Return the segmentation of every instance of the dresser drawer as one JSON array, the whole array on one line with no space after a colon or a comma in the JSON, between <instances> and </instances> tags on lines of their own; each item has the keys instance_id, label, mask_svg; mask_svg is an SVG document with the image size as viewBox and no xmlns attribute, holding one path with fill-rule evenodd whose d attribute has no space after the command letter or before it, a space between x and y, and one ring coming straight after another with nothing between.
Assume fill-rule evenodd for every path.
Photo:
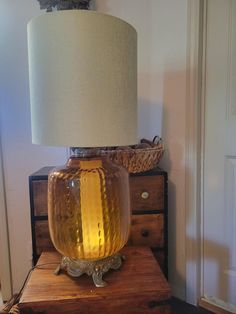
<instances>
[{"instance_id":1,"label":"dresser drawer","mask_svg":"<svg viewBox=\"0 0 236 314\"><path fill-rule=\"evenodd\" d=\"M142 176L130 177L130 183L131 205L132 211L138 211L159 210L164 210L164 194L165 196L164 189L164 175L158 175L156 176Z\"/></svg>"},{"instance_id":2,"label":"dresser drawer","mask_svg":"<svg viewBox=\"0 0 236 314\"><path fill-rule=\"evenodd\" d=\"M161 176L149 176L131 177L130 180L131 206L132 211L164 210L164 177L160 175ZM33 196L34 210L34 215L37 216L47 215L47 196L48 182L49 181L45 180L32 181Z\"/></svg>"},{"instance_id":3,"label":"dresser drawer","mask_svg":"<svg viewBox=\"0 0 236 314\"><path fill-rule=\"evenodd\" d=\"M48 181L46 180L38 180L36 181L32 181L33 202L33 206L34 216L44 216L48 214L47 207L47 197Z\"/></svg>"},{"instance_id":4,"label":"dresser drawer","mask_svg":"<svg viewBox=\"0 0 236 314\"><path fill-rule=\"evenodd\" d=\"M36 254L39 255L44 251L52 250L56 250L55 249L52 243L49 232L48 221L46 220L42 220L44 221L36 221L35 224L36 251Z\"/></svg>"},{"instance_id":5,"label":"dresser drawer","mask_svg":"<svg viewBox=\"0 0 236 314\"><path fill-rule=\"evenodd\" d=\"M128 244L131 245L143 245L151 247L159 247L159 248L164 246L163 220L164 218L163 214L151 214L149 215L132 215L131 224L131 229L130 236Z\"/></svg>"},{"instance_id":6,"label":"dresser drawer","mask_svg":"<svg viewBox=\"0 0 236 314\"><path fill-rule=\"evenodd\" d=\"M151 247L163 247L164 243L163 230L163 214L158 214L156 215L132 215L131 224L131 228L130 237L128 243L130 245L143 245ZM44 251L54 249L50 236L48 224L47 219L42 221L36 221L35 224L36 250L37 255L40 255Z\"/></svg>"}]
</instances>

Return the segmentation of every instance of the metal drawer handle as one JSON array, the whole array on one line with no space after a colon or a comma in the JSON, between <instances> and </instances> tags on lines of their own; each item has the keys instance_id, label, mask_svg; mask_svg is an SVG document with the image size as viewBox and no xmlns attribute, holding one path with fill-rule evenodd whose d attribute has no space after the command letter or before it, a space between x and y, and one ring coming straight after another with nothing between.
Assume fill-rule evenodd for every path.
<instances>
[{"instance_id":1,"label":"metal drawer handle","mask_svg":"<svg viewBox=\"0 0 236 314\"><path fill-rule=\"evenodd\" d=\"M144 237L148 237L149 235L149 230L147 229L142 229L141 231L141 235Z\"/></svg>"},{"instance_id":2,"label":"metal drawer handle","mask_svg":"<svg viewBox=\"0 0 236 314\"><path fill-rule=\"evenodd\" d=\"M141 193L141 198L144 199L148 199L149 197L149 193L146 191L145 191Z\"/></svg>"}]
</instances>

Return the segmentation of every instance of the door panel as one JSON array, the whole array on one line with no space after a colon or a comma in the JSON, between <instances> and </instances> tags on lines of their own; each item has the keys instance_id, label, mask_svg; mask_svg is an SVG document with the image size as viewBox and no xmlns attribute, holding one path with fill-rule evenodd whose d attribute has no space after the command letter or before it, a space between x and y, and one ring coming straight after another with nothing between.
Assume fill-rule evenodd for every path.
<instances>
[{"instance_id":1,"label":"door panel","mask_svg":"<svg viewBox=\"0 0 236 314\"><path fill-rule=\"evenodd\" d=\"M225 159L225 221L225 227L224 225L225 233L225 241L229 248L229 257L226 265L223 271L226 278L226 283L230 287L226 287L229 295L228 297L231 302L229 303L236 303L235 296L236 298L236 158L227 156Z\"/></svg>"},{"instance_id":2,"label":"door panel","mask_svg":"<svg viewBox=\"0 0 236 314\"><path fill-rule=\"evenodd\" d=\"M204 170L203 205L203 292L204 296L217 304L223 304L225 308L236 306L236 208L236 1L232 0L209 0L207 10L206 67L205 114Z\"/></svg>"}]
</instances>

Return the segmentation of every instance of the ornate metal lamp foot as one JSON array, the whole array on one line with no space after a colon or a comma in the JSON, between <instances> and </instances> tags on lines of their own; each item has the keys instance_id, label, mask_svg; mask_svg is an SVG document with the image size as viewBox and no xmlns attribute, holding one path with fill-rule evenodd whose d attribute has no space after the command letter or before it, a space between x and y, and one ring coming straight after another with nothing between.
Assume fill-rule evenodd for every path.
<instances>
[{"instance_id":1,"label":"ornate metal lamp foot","mask_svg":"<svg viewBox=\"0 0 236 314\"><path fill-rule=\"evenodd\" d=\"M61 270L65 270L70 276L74 277L78 277L84 274L91 276L96 287L104 287L107 283L102 279L103 275L111 269L117 269L121 267L122 261L126 258L122 254L118 253L111 256L100 260L92 261L80 260L72 259L68 257L63 257L61 263L54 272L57 276Z\"/></svg>"}]
</instances>

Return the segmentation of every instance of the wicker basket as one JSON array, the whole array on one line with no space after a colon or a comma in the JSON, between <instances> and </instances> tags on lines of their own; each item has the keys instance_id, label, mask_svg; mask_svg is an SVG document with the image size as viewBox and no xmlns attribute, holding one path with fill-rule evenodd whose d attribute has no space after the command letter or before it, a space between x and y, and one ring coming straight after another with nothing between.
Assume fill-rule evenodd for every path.
<instances>
[{"instance_id":1,"label":"wicker basket","mask_svg":"<svg viewBox=\"0 0 236 314\"><path fill-rule=\"evenodd\" d=\"M157 144L155 142L156 136L152 142L145 140L141 140L141 144L142 143L148 142L152 144L152 148L151 146L143 148L139 148L139 144L137 147L128 147L113 149L107 149L102 151L102 155L108 155L110 159L114 162L122 165L131 173L135 173L144 172L153 169L159 162L163 155L164 151L164 146L161 139L158 138Z\"/></svg>"}]
</instances>

